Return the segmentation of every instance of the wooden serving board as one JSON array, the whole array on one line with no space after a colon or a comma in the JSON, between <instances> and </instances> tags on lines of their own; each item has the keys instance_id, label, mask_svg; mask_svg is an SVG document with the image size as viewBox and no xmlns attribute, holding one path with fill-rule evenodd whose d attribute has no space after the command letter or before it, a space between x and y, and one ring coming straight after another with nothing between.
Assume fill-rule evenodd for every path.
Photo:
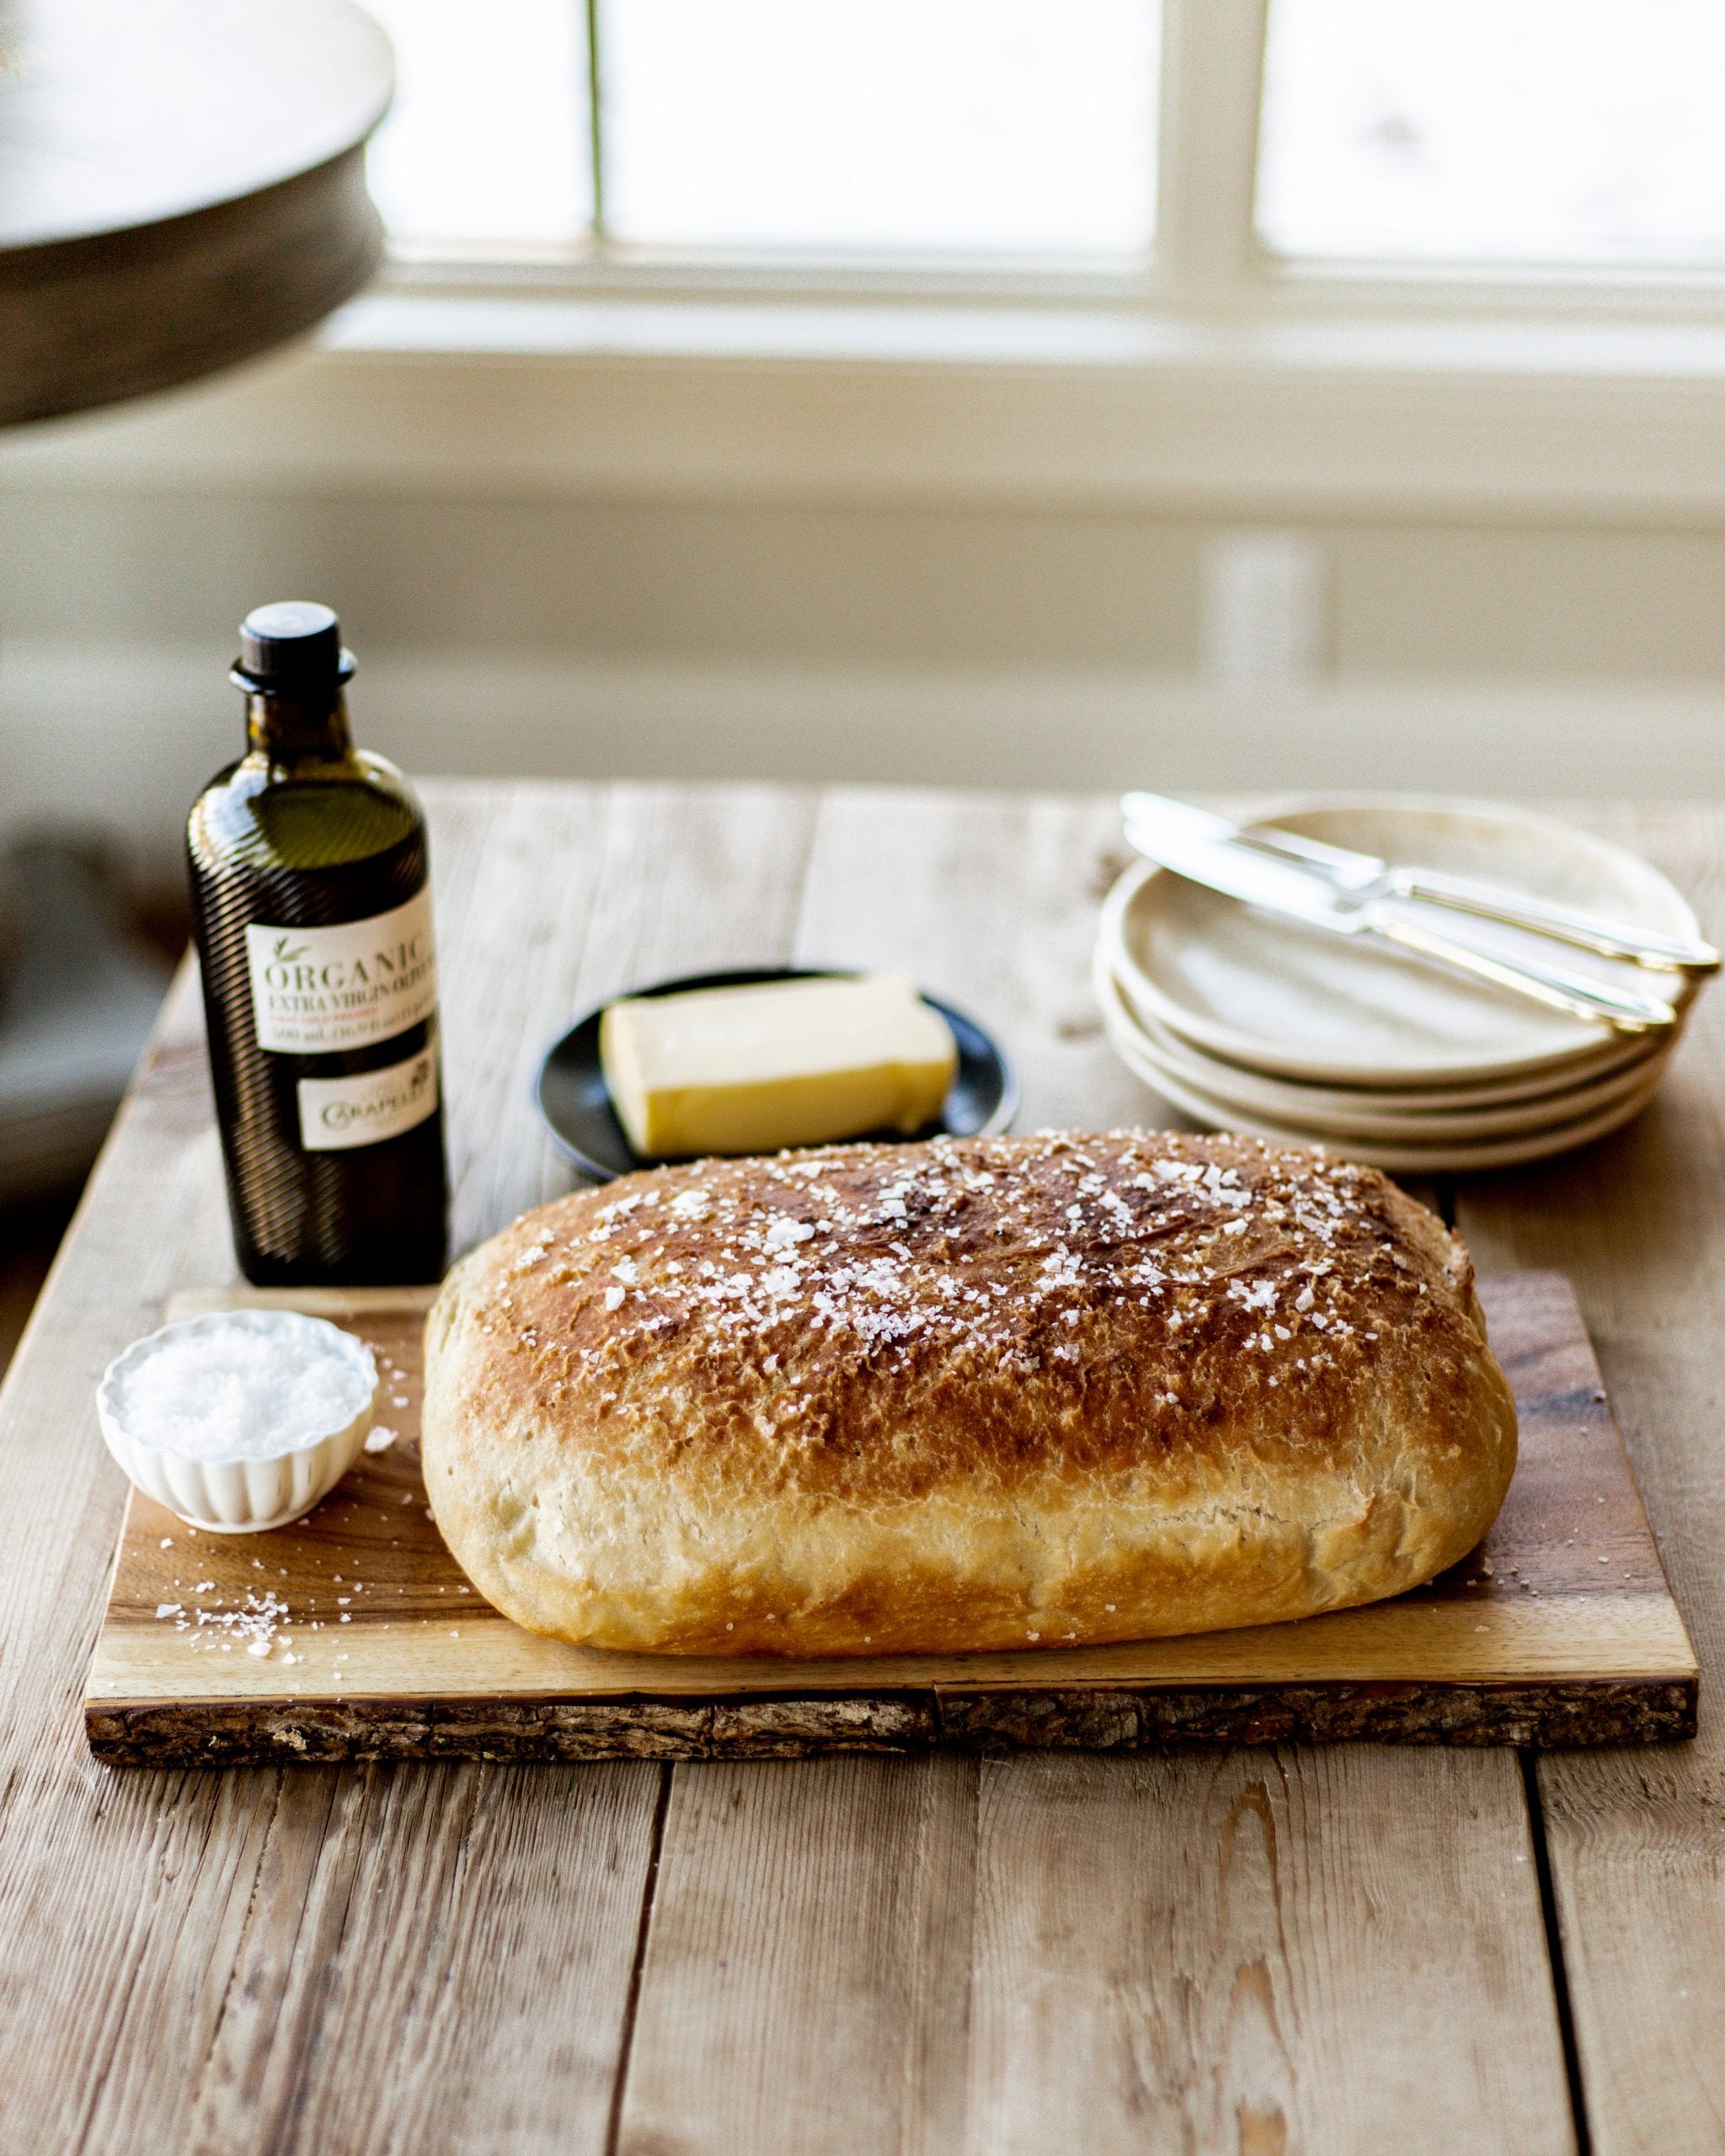
<instances>
[{"instance_id":1,"label":"wooden serving board","mask_svg":"<svg viewBox=\"0 0 1725 2156\"><path fill-rule=\"evenodd\" d=\"M390 1449L366 1455L312 1515L279 1532L227 1536L190 1529L139 1492L131 1493L84 1703L88 1742L103 1759L152 1765L355 1758L790 1756L835 1750L916 1751L943 1744L1115 1749L1187 1741L1263 1743L1293 1738L1559 1747L1688 1738L1696 1728L1697 1664L1667 1583L1572 1289L1562 1274L1525 1272L1482 1283L1493 1343L1520 1403L1520 1465L1499 1519L1475 1556L1413 1595L1293 1624L1101 1647L960 1657L807 1662L644 1657L583 1650L522 1632L471 1590L430 1518L419 1469L419 1331L429 1289L181 1296L169 1313L276 1304L333 1317L371 1343L383 1375L377 1420L399 1433Z\"/></svg>"}]
</instances>

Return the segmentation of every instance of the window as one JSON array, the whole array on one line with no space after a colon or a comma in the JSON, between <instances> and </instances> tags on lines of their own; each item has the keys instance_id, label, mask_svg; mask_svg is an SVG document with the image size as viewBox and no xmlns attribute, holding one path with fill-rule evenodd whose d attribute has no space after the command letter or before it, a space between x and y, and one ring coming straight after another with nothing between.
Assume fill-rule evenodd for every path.
<instances>
[{"instance_id":1,"label":"window","mask_svg":"<svg viewBox=\"0 0 1725 2156\"><path fill-rule=\"evenodd\" d=\"M592 220L593 196L587 142L587 53L575 0L486 0L482 27L471 0L370 0L370 8L394 42L397 66L396 103L368 153L370 183L398 251L409 255L555 257L568 251Z\"/></svg>"},{"instance_id":2,"label":"window","mask_svg":"<svg viewBox=\"0 0 1725 2156\"><path fill-rule=\"evenodd\" d=\"M1268 248L1284 257L1409 262L1680 265L1725 264L1725 161L1717 109L1725 76L1725 10L1714 0L1275 0L1270 14L1258 192L1258 230Z\"/></svg>"},{"instance_id":3,"label":"window","mask_svg":"<svg viewBox=\"0 0 1725 2156\"><path fill-rule=\"evenodd\" d=\"M1448 290L1475 271L1482 293L1526 270L1588 278L1725 269L1725 163L1712 95L1725 69L1725 8L1709 0L368 0L398 45L398 104L373 148L373 185L403 263L512 265L590 286L621 275L790 279L886 273L906 287L1059 272L1129 303L1308 305L1327 275L1372 300L1404 295L1423 271Z\"/></svg>"},{"instance_id":4,"label":"window","mask_svg":"<svg viewBox=\"0 0 1725 2156\"><path fill-rule=\"evenodd\" d=\"M1725 155L1706 102L1725 61L1720 0L368 0L398 42L399 100L373 147L373 187L392 230L393 272L326 325L314 365L233 399L229 429L136 423L131 472L321 473L332 485L585 490L603 496L1138 504L1250 520L1367 512L1725 518ZM78 483L115 469L93 445ZM11 460L72 458L43 440Z\"/></svg>"},{"instance_id":5,"label":"window","mask_svg":"<svg viewBox=\"0 0 1725 2156\"><path fill-rule=\"evenodd\" d=\"M481 34L462 0L371 0L398 47L400 94L373 152L373 187L403 253L579 259L595 253L1130 260L1148 252L1154 220L1157 46L1153 0L489 0Z\"/></svg>"}]
</instances>

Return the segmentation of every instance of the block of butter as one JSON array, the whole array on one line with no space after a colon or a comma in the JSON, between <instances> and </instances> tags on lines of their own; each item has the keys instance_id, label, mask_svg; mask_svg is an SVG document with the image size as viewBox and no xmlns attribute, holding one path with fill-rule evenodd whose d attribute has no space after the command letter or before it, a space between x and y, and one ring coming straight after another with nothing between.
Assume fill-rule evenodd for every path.
<instances>
[{"instance_id":1,"label":"block of butter","mask_svg":"<svg viewBox=\"0 0 1725 2156\"><path fill-rule=\"evenodd\" d=\"M601 1059L616 1111L636 1152L651 1158L743 1154L825 1142L884 1129L911 1134L937 1116L957 1070L957 1048L950 1028L901 977L881 974L853 978L814 978L620 1001L606 1009L601 1024Z\"/></svg>"}]
</instances>

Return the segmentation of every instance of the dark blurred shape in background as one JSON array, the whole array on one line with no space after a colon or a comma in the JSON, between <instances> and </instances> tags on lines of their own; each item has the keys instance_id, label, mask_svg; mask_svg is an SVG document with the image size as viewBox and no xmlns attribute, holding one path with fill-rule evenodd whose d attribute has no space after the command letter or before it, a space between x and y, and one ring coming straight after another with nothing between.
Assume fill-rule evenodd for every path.
<instances>
[{"instance_id":1,"label":"dark blurred shape in background","mask_svg":"<svg viewBox=\"0 0 1725 2156\"><path fill-rule=\"evenodd\" d=\"M184 940L184 921L169 898L133 893L112 850L93 835L42 832L18 841L0 864L0 1369L4 1367L147 1038L169 976L171 954Z\"/></svg>"}]
</instances>

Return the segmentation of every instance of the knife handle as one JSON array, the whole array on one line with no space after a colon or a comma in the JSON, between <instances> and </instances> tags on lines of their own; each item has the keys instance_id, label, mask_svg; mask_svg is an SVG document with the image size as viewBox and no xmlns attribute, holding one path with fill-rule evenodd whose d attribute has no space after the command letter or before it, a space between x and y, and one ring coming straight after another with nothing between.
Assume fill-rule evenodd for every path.
<instances>
[{"instance_id":1,"label":"knife handle","mask_svg":"<svg viewBox=\"0 0 1725 2156\"><path fill-rule=\"evenodd\" d=\"M1374 908L1371 932L1393 944L1435 959L1580 1018L1607 1024L1626 1033L1641 1033L1675 1025L1678 1013L1668 1002L1630 989L1624 989L1530 958L1509 958L1432 927L1389 906Z\"/></svg>"},{"instance_id":2,"label":"knife handle","mask_svg":"<svg viewBox=\"0 0 1725 2156\"><path fill-rule=\"evenodd\" d=\"M1605 956L1630 959L1648 969L1705 974L1718 970L1721 955L1709 945L1690 939L1669 937L1651 929L1621 926L1551 901L1477 884L1469 879L1422 869L1391 870L1391 883L1397 894L1424 900L1533 931Z\"/></svg>"}]
</instances>

